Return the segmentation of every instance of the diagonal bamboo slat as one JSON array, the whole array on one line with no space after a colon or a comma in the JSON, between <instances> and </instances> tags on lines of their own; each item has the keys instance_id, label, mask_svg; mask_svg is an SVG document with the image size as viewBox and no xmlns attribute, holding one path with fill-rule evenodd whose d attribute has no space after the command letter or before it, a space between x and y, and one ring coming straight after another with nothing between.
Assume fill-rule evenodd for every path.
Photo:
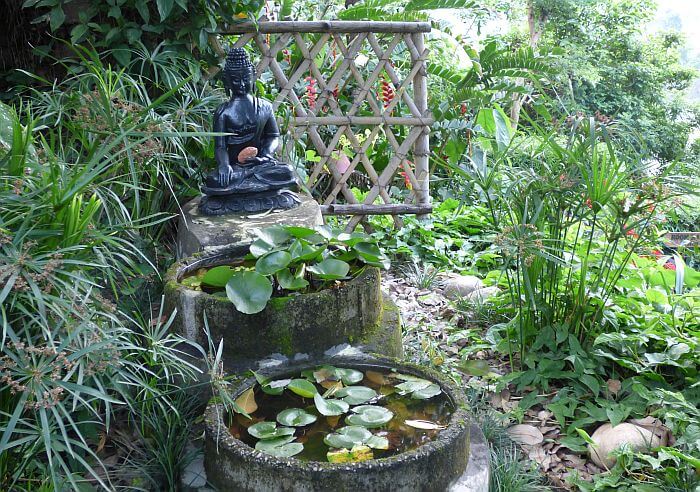
<instances>
[{"instance_id":1,"label":"diagonal bamboo slat","mask_svg":"<svg viewBox=\"0 0 700 492\"><path fill-rule=\"evenodd\" d=\"M419 22L327 21L302 22L289 21L242 23L218 34L236 37L232 46L241 47L252 42L260 56L257 66L258 77L268 72L276 87L273 103L275 110L285 107L289 114L286 131L292 146L305 141L302 148L314 150L317 158L309 163L305 185L323 205L323 214L350 215L347 230L353 230L368 214L394 214L396 223L400 224L399 214L428 214L430 210L428 151L430 126L433 122L427 103L427 51L424 45L424 34L431 31L429 23ZM393 203L389 188L399 182L411 189L406 203ZM381 136L386 140L386 152L380 158L370 149ZM380 82L394 91L393 98L381 98ZM393 65L392 56L403 57L402 71ZM352 187L360 187L364 193L361 203L353 193ZM350 154L342 167L337 165L341 151ZM291 59L290 51L301 55ZM285 149L290 156L294 149Z\"/></svg>"}]
</instances>

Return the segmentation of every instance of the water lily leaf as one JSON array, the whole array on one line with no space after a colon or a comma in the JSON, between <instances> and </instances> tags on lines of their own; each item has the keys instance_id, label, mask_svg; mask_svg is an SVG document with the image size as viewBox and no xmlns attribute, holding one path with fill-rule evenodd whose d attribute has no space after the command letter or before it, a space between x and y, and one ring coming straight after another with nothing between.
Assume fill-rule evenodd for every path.
<instances>
[{"instance_id":1,"label":"water lily leaf","mask_svg":"<svg viewBox=\"0 0 700 492\"><path fill-rule=\"evenodd\" d=\"M350 267L348 263L337 259L328 258L307 268L318 277L324 280L338 280L346 277L349 271Z\"/></svg>"},{"instance_id":2,"label":"water lily leaf","mask_svg":"<svg viewBox=\"0 0 700 492\"><path fill-rule=\"evenodd\" d=\"M336 397L341 399L351 405L358 405L366 402L378 396L374 390L370 388L362 386L350 386L338 390L335 394Z\"/></svg>"},{"instance_id":3,"label":"water lily leaf","mask_svg":"<svg viewBox=\"0 0 700 492\"><path fill-rule=\"evenodd\" d=\"M236 271L232 267L225 265L219 266L209 269L201 279L201 283L213 287L217 287L221 288L225 287L227 283Z\"/></svg>"},{"instance_id":4,"label":"water lily leaf","mask_svg":"<svg viewBox=\"0 0 700 492\"><path fill-rule=\"evenodd\" d=\"M281 425L296 427L300 427L308 425L316 421L318 418L314 415L306 412L305 410L297 408L291 408L281 411L277 416L277 420Z\"/></svg>"},{"instance_id":5,"label":"water lily leaf","mask_svg":"<svg viewBox=\"0 0 700 492\"><path fill-rule=\"evenodd\" d=\"M391 377L405 381L425 381L425 379L415 376L407 374L397 373L391 373L390 375Z\"/></svg>"},{"instance_id":6,"label":"water lily leaf","mask_svg":"<svg viewBox=\"0 0 700 492\"><path fill-rule=\"evenodd\" d=\"M351 385L360 382L364 377L363 373L359 371L353 369L341 368L335 368L335 376L341 380L345 385Z\"/></svg>"},{"instance_id":7,"label":"water lily leaf","mask_svg":"<svg viewBox=\"0 0 700 492\"><path fill-rule=\"evenodd\" d=\"M287 379L271 381L258 379L262 390L264 393L272 395L278 395L282 394L284 390L291 381L291 379ZM258 376L256 373L256 379Z\"/></svg>"},{"instance_id":8,"label":"water lily leaf","mask_svg":"<svg viewBox=\"0 0 700 492\"><path fill-rule=\"evenodd\" d=\"M183 285L191 289L196 289L196 288L201 286L202 284L202 280L196 276L191 276L189 277L184 278L179 282Z\"/></svg>"},{"instance_id":9,"label":"water lily leaf","mask_svg":"<svg viewBox=\"0 0 700 492\"><path fill-rule=\"evenodd\" d=\"M388 269L390 265L389 259L384 255L376 244L368 242L360 242L355 244L353 248L358 254L361 259L367 264L381 268Z\"/></svg>"},{"instance_id":10,"label":"water lily leaf","mask_svg":"<svg viewBox=\"0 0 700 492\"><path fill-rule=\"evenodd\" d=\"M254 388L250 388L243 392L235 401L239 408L245 413L249 414L254 412L259 408L255 400Z\"/></svg>"},{"instance_id":11,"label":"water lily leaf","mask_svg":"<svg viewBox=\"0 0 700 492\"><path fill-rule=\"evenodd\" d=\"M307 261L313 261L321 258L322 254L326 249L327 245L316 246L312 246L307 244L303 244L300 252L293 256L294 260Z\"/></svg>"},{"instance_id":12,"label":"water lily leaf","mask_svg":"<svg viewBox=\"0 0 700 492\"><path fill-rule=\"evenodd\" d=\"M309 283L307 280L302 277L298 277L293 275L290 270L286 269L282 269L277 273L276 277L279 284L282 289L289 290L300 290L308 287Z\"/></svg>"},{"instance_id":13,"label":"water lily leaf","mask_svg":"<svg viewBox=\"0 0 700 492\"><path fill-rule=\"evenodd\" d=\"M437 423L425 420L405 420L404 423L409 426L415 428L425 430L438 430L446 428L446 426L438 424Z\"/></svg>"},{"instance_id":14,"label":"water lily leaf","mask_svg":"<svg viewBox=\"0 0 700 492\"><path fill-rule=\"evenodd\" d=\"M335 433L328 434L324 439L324 443L331 447L338 448L344 448L351 449L356 445L363 444L372 437L372 433L362 426L347 426L337 430Z\"/></svg>"},{"instance_id":15,"label":"water lily leaf","mask_svg":"<svg viewBox=\"0 0 700 492\"><path fill-rule=\"evenodd\" d=\"M346 423L350 425L357 425L369 428L379 427L390 421L393 417L393 413L389 410L383 407L371 405L363 405L352 408L352 412L356 414L346 417Z\"/></svg>"},{"instance_id":16,"label":"water lily leaf","mask_svg":"<svg viewBox=\"0 0 700 492\"><path fill-rule=\"evenodd\" d=\"M407 381L396 386L396 387L399 392L399 394L404 395L427 388L432 384L434 384L429 381L425 380L417 380Z\"/></svg>"},{"instance_id":17,"label":"water lily leaf","mask_svg":"<svg viewBox=\"0 0 700 492\"><path fill-rule=\"evenodd\" d=\"M315 229L298 226L285 226L284 228L292 237L299 238L305 238L313 235L317 233Z\"/></svg>"},{"instance_id":18,"label":"water lily leaf","mask_svg":"<svg viewBox=\"0 0 700 492\"><path fill-rule=\"evenodd\" d=\"M369 447L374 449L385 450L389 449L389 440L385 437L372 435L366 442L365 440L365 445L369 446Z\"/></svg>"},{"instance_id":19,"label":"water lily leaf","mask_svg":"<svg viewBox=\"0 0 700 492\"><path fill-rule=\"evenodd\" d=\"M285 251L273 251L258 258L255 268L257 272L263 275L272 275L286 268L292 260L291 255Z\"/></svg>"},{"instance_id":20,"label":"water lily leaf","mask_svg":"<svg viewBox=\"0 0 700 492\"><path fill-rule=\"evenodd\" d=\"M422 389L414 391L411 395L412 398L417 399L428 399L438 395L442 393L440 386L436 384L430 384L430 385Z\"/></svg>"},{"instance_id":21,"label":"water lily leaf","mask_svg":"<svg viewBox=\"0 0 700 492\"><path fill-rule=\"evenodd\" d=\"M312 398L318 391L314 384L305 379L294 379L288 384L287 388L296 394L304 398Z\"/></svg>"},{"instance_id":22,"label":"water lily leaf","mask_svg":"<svg viewBox=\"0 0 700 492\"><path fill-rule=\"evenodd\" d=\"M257 231L257 239L261 240L275 247L278 247L282 245L290 239L290 235L285 226L272 226Z\"/></svg>"},{"instance_id":23,"label":"water lily leaf","mask_svg":"<svg viewBox=\"0 0 700 492\"><path fill-rule=\"evenodd\" d=\"M276 422L263 421L252 425L247 430L250 435L256 438L266 440L290 436L294 436L295 429L291 427L278 427ZM293 437L292 438L285 442L293 441Z\"/></svg>"},{"instance_id":24,"label":"water lily leaf","mask_svg":"<svg viewBox=\"0 0 700 492\"><path fill-rule=\"evenodd\" d=\"M304 448L303 444L296 442L289 442L294 439L294 436L286 436L277 439L263 440L257 442L255 446L256 450L269 454L276 457L285 458L293 456L302 452ZM292 439L287 440L290 437Z\"/></svg>"},{"instance_id":25,"label":"water lily leaf","mask_svg":"<svg viewBox=\"0 0 700 492\"><path fill-rule=\"evenodd\" d=\"M226 285L226 294L237 310L245 314L252 314L260 312L264 309L272 294L272 285L268 278L256 272L248 271L243 272L237 272L231 277Z\"/></svg>"},{"instance_id":26,"label":"water lily leaf","mask_svg":"<svg viewBox=\"0 0 700 492\"><path fill-rule=\"evenodd\" d=\"M361 446L356 446L352 449L344 449L332 450L327 453L327 460L331 463L346 463L359 462L373 459L373 452L368 446L360 445Z\"/></svg>"},{"instance_id":27,"label":"water lily leaf","mask_svg":"<svg viewBox=\"0 0 700 492\"><path fill-rule=\"evenodd\" d=\"M320 394L314 394L314 402L317 409L323 416L333 416L345 414L349 409L349 403L341 400L331 399L326 400Z\"/></svg>"}]
</instances>

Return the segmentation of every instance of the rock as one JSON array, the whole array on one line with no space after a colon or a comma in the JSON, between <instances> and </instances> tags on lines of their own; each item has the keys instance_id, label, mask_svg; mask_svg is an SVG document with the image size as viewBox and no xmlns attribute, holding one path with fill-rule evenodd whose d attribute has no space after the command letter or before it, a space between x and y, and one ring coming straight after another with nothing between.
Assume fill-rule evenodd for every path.
<instances>
[{"instance_id":1,"label":"rock","mask_svg":"<svg viewBox=\"0 0 700 492\"><path fill-rule=\"evenodd\" d=\"M481 279L475 276L467 275L460 275L458 276L451 276L444 282L443 295L449 299L455 300L467 296L475 290L483 288L483 283Z\"/></svg>"},{"instance_id":2,"label":"rock","mask_svg":"<svg viewBox=\"0 0 700 492\"><path fill-rule=\"evenodd\" d=\"M500 293L500 288L493 286L489 287L486 287L475 290L466 296L466 300L478 303L483 301Z\"/></svg>"},{"instance_id":3,"label":"rock","mask_svg":"<svg viewBox=\"0 0 700 492\"><path fill-rule=\"evenodd\" d=\"M636 451L641 451L666 444L663 439L646 428L630 423L622 423L614 427L610 423L606 423L597 428L591 438L595 444L589 444L588 448L591 459L594 463L602 468L609 468L613 467L616 461L616 457L609 455L612 451L620 447L624 444L628 444L630 448Z\"/></svg>"}]
</instances>

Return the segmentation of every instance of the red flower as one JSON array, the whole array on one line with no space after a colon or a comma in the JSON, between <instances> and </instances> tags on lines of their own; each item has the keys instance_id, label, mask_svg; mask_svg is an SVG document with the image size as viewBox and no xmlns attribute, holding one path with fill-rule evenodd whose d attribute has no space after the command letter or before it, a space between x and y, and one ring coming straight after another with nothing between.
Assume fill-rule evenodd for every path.
<instances>
[{"instance_id":1,"label":"red flower","mask_svg":"<svg viewBox=\"0 0 700 492\"><path fill-rule=\"evenodd\" d=\"M664 268L670 270L675 271L676 269L676 264L671 261L668 262L664 264Z\"/></svg>"},{"instance_id":2,"label":"red flower","mask_svg":"<svg viewBox=\"0 0 700 492\"><path fill-rule=\"evenodd\" d=\"M593 207L592 202L590 198L588 198L585 200L585 204L588 208L592 209Z\"/></svg>"},{"instance_id":3,"label":"red flower","mask_svg":"<svg viewBox=\"0 0 700 492\"><path fill-rule=\"evenodd\" d=\"M661 250L655 249L657 250L652 250L652 253L657 259L664 255L663 254Z\"/></svg>"},{"instance_id":4,"label":"red flower","mask_svg":"<svg viewBox=\"0 0 700 492\"><path fill-rule=\"evenodd\" d=\"M635 229L629 229L626 233L627 236L630 236L636 239L637 238L639 238L639 235L633 230Z\"/></svg>"},{"instance_id":5,"label":"red flower","mask_svg":"<svg viewBox=\"0 0 700 492\"><path fill-rule=\"evenodd\" d=\"M381 87L381 98L383 102L384 109L386 109L394 98L395 94L394 90L390 83L382 76L380 83Z\"/></svg>"},{"instance_id":6,"label":"red flower","mask_svg":"<svg viewBox=\"0 0 700 492\"><path fill-rule=\"evenodd\" d=\"M317 81L312 76L308 76L304 79L307 83L305 97L310 109L314 109L316 105L317 94L316 85Z\"/></svg>"}]
</instances>

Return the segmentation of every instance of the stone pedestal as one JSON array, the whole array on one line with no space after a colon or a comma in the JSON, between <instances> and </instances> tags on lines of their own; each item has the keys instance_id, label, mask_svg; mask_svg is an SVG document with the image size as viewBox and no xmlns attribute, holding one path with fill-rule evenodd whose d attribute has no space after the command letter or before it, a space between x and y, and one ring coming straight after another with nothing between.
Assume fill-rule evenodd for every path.
<instances>
[{"instance_id":1,"label":"stone pedestal","mask_svg":"<svg viewBox=\"0 0 700 492\"><path fill-rule=\"evenodd\" d=\"M215 216L206 216L201 214L198 209L201 198L193 199L182 207L183 213L180 217L177 238L177 255L178 259L184 258L198 252L213 253L225 250L230 247L250 243L255 239L255 230L277 225L288 225L306 227L314 227L324 223L318 203L309 196L300 195L301 203L298 207L292 209L253 214L231 214Z\"/></svg>"}]
</instances>

